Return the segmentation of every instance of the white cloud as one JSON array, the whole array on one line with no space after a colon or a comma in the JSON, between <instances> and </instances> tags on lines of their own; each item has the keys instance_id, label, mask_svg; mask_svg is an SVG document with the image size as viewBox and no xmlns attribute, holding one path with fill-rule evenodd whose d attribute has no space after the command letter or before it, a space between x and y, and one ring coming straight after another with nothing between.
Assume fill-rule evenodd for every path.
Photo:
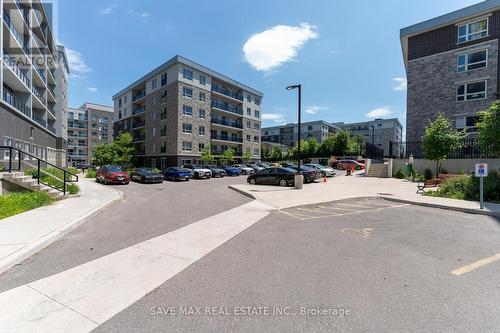
<instances>
[{"instance_id":1,"label":"white cloud","mask_svg":"<svg viewBox=\"0 0 500 333\"><path fill-rule=\"evenodd\" d=\"M118 5L114 4L110 6L101 10L101 14L106 15L110 14L112 11L118 7Z\"/></svg>"},{"instance_id":2,"label":"white cloud","mask_svg":"<svg viewBox=\"0 0 500 333\"><path fill-rule=\"evenodd\" d=\"M318 34L314 31L315 27L307 23L303 23L298 26L294 26L278 25L259 33L255 34L248 39L243 46L244 59L257 70L267 72L277 68L286 62L292 60L296 57L298 52L308 40L317 38Z\"/></svg>"},{"instance_id":3,"label":"white cloud","mask_svg":"<svg viewBox=\"0 0 500 333\"><path fill-rule=\"evenodd\" d=\"M403 77L397 77L392 80L398 84L392 88L394 89L392 90L397 91L403 91L407 89L407 79Z\"/></svg>"},{"instance_id":4,"label":"white cloud","mask_svg":"<svg viewBox=\"0 0 500 333\"><path fill-rule=\"evenodd\" d=\"M86 89L90 92L97 92L98 88L94 87L89 87Z\"/></svg>"},{"instance_id":5,"label":"white cloud","mask_svg":"<svg viewBox=\"0 0 500 333\"><path fill-rule=\"evenodd\" d=\"M366 117L371 118L376 118L385 117L391 115L393 112L388 108L390 107L381 107L372 110L366 114Z\"/></svg>"},{"instance_id":6,"label":"white cloud","mask_svg":"<svg viewBox=\"0 0 500 333\"><path fill-rule=\"evenodd\" d=\"M321 111L326 111L327 109L326 107L316 106L308 106L305 111L306 113L311 114L316 114Z\"/></svg>"},{"instance_id":7,"label":"white cloud","mask_svg":"<svg viewBox=\"0 0 500 333\"><path fill-rule=\"evenodd\" d=\"M66 52L70 70L72 76L78 78L83 76L91 71L91 68L86 64L82 54L74 50L67 48L66 47Z\"/></svg>"},{"instance_id":8,"label":"white cloud","mask_svg":"<svg viewBox=\"0 0 500 333\"><path fill-rule=\"evenodd\" d=\"M146 18L152 15L151 13L147 12L140 14L141 19L142 18Z\"/></svg>"},{"instance_id":9,"label":"white cloud","mask_svg":"<svg viewBox=\"0 0 500 333\"><path fill-rule=\"evenodd\" d=\"M279 113L267 113L262 115L262 120L266 120L273 121L277 123L281 123L285 122L285 117L283 114Z\"/></svg>"}]
</instances>

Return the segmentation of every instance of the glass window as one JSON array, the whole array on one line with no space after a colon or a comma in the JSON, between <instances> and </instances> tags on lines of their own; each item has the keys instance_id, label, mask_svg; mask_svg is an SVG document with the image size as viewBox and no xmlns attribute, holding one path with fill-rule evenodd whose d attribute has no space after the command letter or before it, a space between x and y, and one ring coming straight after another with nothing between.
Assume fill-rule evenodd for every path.
<instances>
[{"instance_id":1,"label":"glass window","mask_svg":"<svg viewBox=\"0 0 500 333\"><path fill-rule=\"evenodd\" d=\"M193 89L185 87L183 87L183 96L188 98L192 98L193 93Z\"/></svg>"},{"instance_id":2,"label":"glass window","mask_svg":"<svg viewBox=\"0 0 500 333\"><path fill-rule=\"evenodd\" d=\"M199 99L200 101L204 101L206 100L206 96L204 92L200 92L199 95Z\"/></svg>"},{"instance_id":3,"label":"glass window","mask_svg":"<svg viewBox=\"0 0 500 333\"><path fill-rule=\"evenodd\" d=\"M476 69L483 68L487 66L487 50L483 50L475 52L466 54L462 54L457 56L457 72L463 72Z\"/></svg>"},{"instance_id":4,"label":"glass window","mask_svg":"<svg viewBox=\"0 0 500 333\"><path fill-rule=\"evenodd\" d=\"M183 78L187 79L188 80L192 80L193 78L193 73L192 71L185 68L183 70Z\"/></svg>"},{"instance_id":5,"label":"glass window","mask_svg":"<svg viewBox=\"0 0 500 333\"><path fill-rule=\"evenodd\" d=\"M251 102L252 97L251 96L250 94L247 94L246 97L247 102Z\"/></svg>"},{"instance_id":6,"label":"glass window","mask_svg":"<svg viewBox=\"0 0 500 333\"><path fill-rule=\"evenodd\" d=\"M478 82L463 84L457 86L457 101L465 101L472 100L481 99L486 97L486 81L480 81Z\"/></svg>"},{"instance_id":7,"label":"glass window","mask_svg":"<svg viewBox=\"0 0 500 333\"><path fill-rule=\"evenodd\" d=\"M203 126L199 126L199 135L205 135L205 127Z\"/></svg>"},{"instance_id":8,"label":"glass window","mask_svg":"<svg viewBox=\"0 0 500 333\"><path fill-rule=\"evenodd\" d=\"M251 108L247 108L247 115L250 116L251 116L252 113Z\"/></svg>"},{"instance_id":9,"label":"glass window","mask_svg":"<svg viewBox=\"0 0 500 333\"><path fill-rule=\"evenodd\" d=\"M184 115L188 115L191 116L193 111L192 112L192 108L191 106L183 105L183 113Z\"/></svg>"},{"instance_id":10,"label":"glass window","mask_svg":"<svg viewBox=\"0 0 500 333\"><path fill-rule=\"evenodd\" d=\"M205 117L205 113L206 113L204 109L200 109L199 112L199 118L200 118L204 119Z\"/></svg>"},{"instance_id":11,"label":"glass window","mask_svg":"<svg viewBox=\"0 0 500 333\"><path fill-rule=\"evenodd\" d=\"M458 42L461 43L481 38L487 36L488 32L488 19L482 19L482 20L462 25L458 27Z\"/></svg>"},{"instance_id":12,"label":"glass window","mask_svg":"<svg viewBox=\"0 0 500 333\"><path fill-rule=\"evenodd\" d=\"M182 145L182 149L185 151L192 151L192 142L183 141Z\"/></svg>"},{"instance_id":13,"label":"glass window","mask_svg":"<svg viewBox=\"0 0 500 333\"><path fill-rule=\"evenodd\" d=\"M256 110L254 110L254 115L256 118L260 118L260 111Z\"/></svg>"},{"instance_id":14,"label":"glass window","mask_svg":"<svg viewBox=\"0 0 500 333\"><path fill-rule=\"evenodd\" d=\"M167 84L167 73L163 73L161 76L161 86L163 86Z\"/></svg>"},{"instance_id":15,"label":"glass window","mask_svg":"<svg viewBox=\"0 0 500 333\"><path fill-rule=\"evenodd\" d=\"M199 143L199 151L202 152L205 148L205 144L203 143Z\"/></svg>"},{"instance_id":16,"label":"glass window","mask_svg":"<svg viewBox=\"0 0 500 333\"><path fill-rule=\"evenodd\" d=\"M192 124L183 123L183 133L187 134L191 134L192 132Z\"/></svg>"},{"instance_id":17,"label":"glass window","mask_svg":"<svg viewBox=\"0 0 500 333\"><path fill-rule=\"evenodd\" d=\"M206 83L206 77L204 75L200 75L199 81L200 85L205 85Z\"/></svg>"},{"instance_id":18,"label":"glass window","mask_svg":"<svg viewBox=\"0 0 500 333\"><path fill-rule=\"evenodd\" d=\"M158 80L154 79L152 81L152 89L156 89L157 87L157 81Z\"/></svg>"}]
</instances>

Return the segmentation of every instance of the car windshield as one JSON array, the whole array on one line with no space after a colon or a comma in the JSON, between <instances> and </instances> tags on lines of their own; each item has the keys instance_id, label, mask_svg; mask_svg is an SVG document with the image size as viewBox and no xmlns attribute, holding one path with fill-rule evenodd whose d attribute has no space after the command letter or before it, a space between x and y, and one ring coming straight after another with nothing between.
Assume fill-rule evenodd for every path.
<instances>
[{"instance_id":1,"label":"car windshield","mask_svg":"<svg viewBox=\"0 0 500 333\"><path fill-rule=\"evenodd\" d=\"M146 174L151 174L156 173L155 169L149 168L142 168L141 167L140 172Z\"/></svg>"},{"instance_id":2,"label":"car windshield","mask_svg":"<svg viewBox=\"0 0 500 333\"><path fill-rule=\"evenodd\" d=\"M121 172L122 170L122 168L118 166L108 166L107 169L108 172Z\"/></svg>"},{"instance_id":3,"label":"car windshield","mask_svg":"<svg viewBox=\"0 0 500 333\"><path fill-rule=\"evenodd\" d=\"M296 170L290 167L286 167L279 169L281 172L290 173L294 173L298 170Z\"/></svg>"}]
</instances>

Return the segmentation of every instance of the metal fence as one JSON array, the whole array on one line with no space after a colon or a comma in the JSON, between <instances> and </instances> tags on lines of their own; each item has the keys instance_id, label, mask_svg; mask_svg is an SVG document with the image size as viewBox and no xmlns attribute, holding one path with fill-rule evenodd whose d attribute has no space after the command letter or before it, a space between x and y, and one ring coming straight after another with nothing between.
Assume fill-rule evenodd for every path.
<instances>
[{"instance_id":1,"label":"metal fence","mask_svg":"<svg viewBox=\"0 0 500 333\"><path fill-rule=\"evenodd\" d=\"M361 155L367 158L378 160L382 160L384 157L384 149L373 144L367 142L363 150Z\"/></svg>"},{"instance_id":2,"label":"metal fence","mask_svg":"<svg viewBox=\"0 0 500 333\"><path fill-rule=\"evenodd\" d=\"M479 158L496 158L500 157L493 152L488 146L480 145L478 138L467 138L462 140L461 148L451 150L447 155L447 159L456 159ZM411 155L417 159L423 159L425 156L422 146L423 142L419 141L405 142L397 142L389 141L389 157L403 159L407 159Z\"/></svg>"}]
</instances>

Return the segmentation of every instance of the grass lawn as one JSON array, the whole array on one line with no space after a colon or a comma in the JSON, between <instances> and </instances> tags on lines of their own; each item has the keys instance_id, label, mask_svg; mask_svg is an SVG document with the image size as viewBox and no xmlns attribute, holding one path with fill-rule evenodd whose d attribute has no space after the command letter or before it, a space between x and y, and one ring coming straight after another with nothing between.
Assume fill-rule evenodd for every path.
<instances>
[{"instance_id":1,"label":"grass lawn","mask_svg":"<svg viewBox=\"0 0 500 333\"><path fill-rule=\"evenodd\" d=\"M22 192L9 194L0 196L0 219L15 215L32 209L51 204L55 200L50 197L48 193L41 191L37 191L35 192Z\"/></svg>"}]
</instances>

